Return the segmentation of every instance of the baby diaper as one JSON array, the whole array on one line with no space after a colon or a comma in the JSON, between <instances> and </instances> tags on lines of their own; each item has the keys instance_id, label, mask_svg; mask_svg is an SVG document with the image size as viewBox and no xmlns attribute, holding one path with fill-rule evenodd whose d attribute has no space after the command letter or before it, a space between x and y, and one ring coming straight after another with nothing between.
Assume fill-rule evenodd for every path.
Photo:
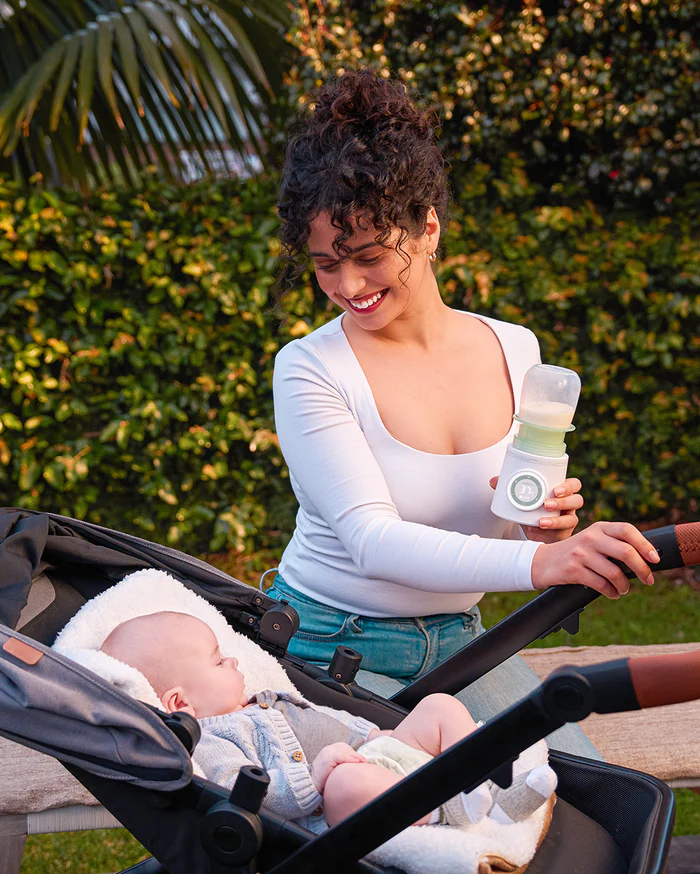
<instances>
[{"instance_id":1,"label":"baby diaper","mask_svg":"<svg viewBox=\"0 0 700 874\"><path fill-rule=\"evenodd\" d=\"M430 754L425 751L414 748L389 735L381 735L371 740L366 742L357 749L358 753L366 758L368 762L379 765L404 777L421 767L433 758Z\"/></svg>"}]
</instances>

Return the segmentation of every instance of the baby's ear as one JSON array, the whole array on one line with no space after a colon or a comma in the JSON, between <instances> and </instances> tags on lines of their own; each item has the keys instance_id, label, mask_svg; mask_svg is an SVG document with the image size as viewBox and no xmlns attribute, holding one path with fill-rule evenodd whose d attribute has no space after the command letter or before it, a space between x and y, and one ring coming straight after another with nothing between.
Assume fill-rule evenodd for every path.
<instances>
[{"instance_id":1,"label":"baby's ear","mask_svg":"<svg viewBox=\"0 0 700 874\"><path fill-rule=\"evenodd\" d=\"M186 712L195 717L195 710L189 699L181 686L169 688L161 697L161 702L164 708L167 713L180 712Z\"/></svg>"}]
</instances>

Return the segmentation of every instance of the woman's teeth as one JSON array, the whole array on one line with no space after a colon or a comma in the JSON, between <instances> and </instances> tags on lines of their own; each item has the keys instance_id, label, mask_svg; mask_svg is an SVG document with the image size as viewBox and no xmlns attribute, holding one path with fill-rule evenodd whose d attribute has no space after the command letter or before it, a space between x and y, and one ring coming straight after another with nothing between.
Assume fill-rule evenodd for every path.
<instances>
[{"instance_id":1,"label":"woman's teeth","mask_svg":"<svg viewBox=\"0 0 700 874\"><path fill-rule=\"evenodd\" d=\"M378 302L387 292L386 288L385 290L379 292L375 295L360 302L356 303L352 301L349 301L350 305L355 309L359 310L368 308Z\"/></svg>"}]
</instances>

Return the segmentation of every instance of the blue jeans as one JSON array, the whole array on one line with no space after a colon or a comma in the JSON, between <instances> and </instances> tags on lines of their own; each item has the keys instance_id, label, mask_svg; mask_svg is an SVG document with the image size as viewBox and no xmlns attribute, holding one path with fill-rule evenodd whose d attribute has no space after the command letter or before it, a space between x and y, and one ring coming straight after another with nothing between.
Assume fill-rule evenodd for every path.
<instances>
[{"instance_id":1,"label":"blue jeans","mask_svg":"<svg viewBox=\"0 0 700 874\"><path fill-rule=\"evenodd\" d=\"M385 697L389 697L421 675L431 670L484 631L478 606L460 614L440 614L426 617L378 619L350 613L323 604L291 588L278 573L271 588L266 593L270 598L287 600L300 614L300 628L290 642L289 654L319 665L328 665L338 645L348 646L363 654L362 669L357 676L357 683ZM456 695L476 720L487 721L537 687L541 681L519 656L513 656ZM570 723L550 735L547 740L551 748L601 761L602 756L578 726Z\"/></svg>"}]
</instances>

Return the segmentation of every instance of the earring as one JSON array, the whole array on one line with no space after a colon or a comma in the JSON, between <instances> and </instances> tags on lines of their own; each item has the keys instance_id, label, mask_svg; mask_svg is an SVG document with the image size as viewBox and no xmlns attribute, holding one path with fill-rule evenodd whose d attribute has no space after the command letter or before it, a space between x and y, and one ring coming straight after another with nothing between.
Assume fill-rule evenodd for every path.
<instances>
[{"instance_id":1,"label":"earring","mask_svg":"<svg viewBox=\"0 0 700 874\"><path fill-rule=\"evenodd\" d=\"M434 251L429 255L429 260L434 263L437 259L437 253L438 252Z\"/></svg>"}]
</instances>

